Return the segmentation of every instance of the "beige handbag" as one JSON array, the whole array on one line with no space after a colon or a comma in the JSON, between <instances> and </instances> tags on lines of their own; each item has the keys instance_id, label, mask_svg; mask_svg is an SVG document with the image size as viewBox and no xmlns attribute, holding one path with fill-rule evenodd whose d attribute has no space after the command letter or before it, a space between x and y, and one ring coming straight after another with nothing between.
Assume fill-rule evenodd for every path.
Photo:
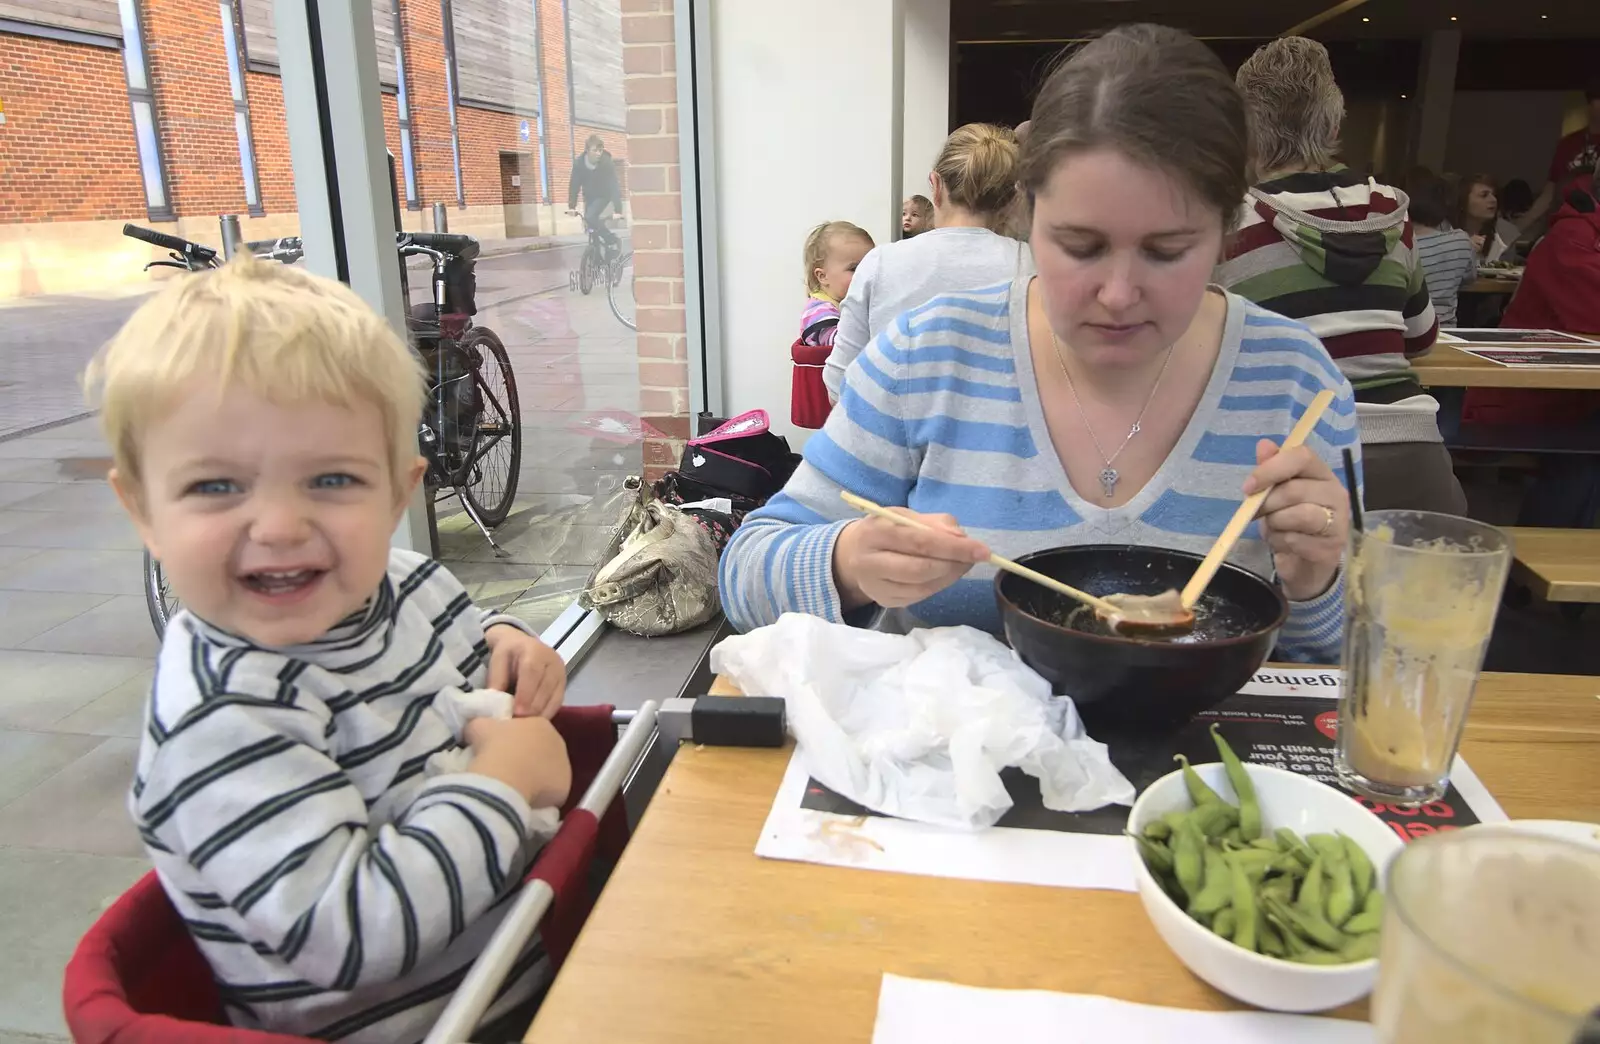
<instances>
[{"instance_id":1,"label":"beige handbag","mask_svg":"<svg viewBox=\"0 0 1600 1044\"><path fill-rule=\"evenodd\" d=\"M718 554L711 535L690 516L674 506L655 499L637 477L629 477L624 487L639 492L627 505L607 547L578 600L584 608L597 610L608 622L621 629L647 637L668 635L691 629L713 618L720 610L717 583Z\"/></svg>"}]
</instances>

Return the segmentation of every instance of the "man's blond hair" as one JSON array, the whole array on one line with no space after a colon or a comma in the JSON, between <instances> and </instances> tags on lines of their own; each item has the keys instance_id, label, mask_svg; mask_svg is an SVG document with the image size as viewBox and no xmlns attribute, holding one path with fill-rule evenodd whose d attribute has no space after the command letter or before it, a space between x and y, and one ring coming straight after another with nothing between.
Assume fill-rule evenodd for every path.
<instances>
[{"instance_id":1,"label":"man's blond hair","mask_svg":"<svg viewBox=\"0 0 1600 1044\"><path fill-rule=\"evenodd\" d=\"M424 399L424 373L419 359L380 316L344 284L287 266L242 257L217 270L177 278L142 305L92 361L83 380L92 405L97 405L118 472L133 485L141 481L139 449L143 432L201 377L215 380L218 387L241 387L283 406L314 402L345 406L364 401L380 410L396 480L404 476L418 456L417 432Z\"/></svg>"}]
</instances>

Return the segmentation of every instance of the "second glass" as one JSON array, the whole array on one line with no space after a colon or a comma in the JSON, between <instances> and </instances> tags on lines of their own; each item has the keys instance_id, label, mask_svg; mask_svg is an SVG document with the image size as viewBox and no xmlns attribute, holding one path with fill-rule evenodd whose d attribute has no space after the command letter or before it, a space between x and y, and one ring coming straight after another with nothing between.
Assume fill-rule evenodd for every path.
<instances>
[{"instance_id":1,"label":"second glass","mask_svg":"<svg viewBox=\"0 0 1600 1044\"><path fill-rule=\"evenodd\" d=\"M1448 777L1492 630L1511 559L1509 539L1497 529L1468 519L1434 513L1397 510L1367 512L1364 531L1354 533L1348 558L1343 691L1339 705L1337 772L1346 786L1376 801L1409 807L1441 799L1448 786Z\"/></svg>"}]
</instances>

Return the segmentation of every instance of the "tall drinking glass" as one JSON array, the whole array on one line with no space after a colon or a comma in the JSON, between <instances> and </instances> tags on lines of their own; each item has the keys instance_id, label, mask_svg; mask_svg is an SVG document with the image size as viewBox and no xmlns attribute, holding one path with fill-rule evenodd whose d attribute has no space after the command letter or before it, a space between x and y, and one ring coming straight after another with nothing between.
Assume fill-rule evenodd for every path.
<instances>
[{"instance_id":1,"label":"tall drinking glass","mask_svg":"<svg viewBox=\"0 0 1600 1044\"><path fill-rule=\"evenodd\" d=\"M1571 1044L1588 1024L1584 1017L1600 1000L1600 850L1562 839L1495 828L1476 827L1423 838L1408 845L1389 867L1378 986L1371 1001L1371 1020L1382 1044Z\"/></svg>"},{"instance_id":2,"label":"tall drinking glass","mask_svg":"<svg viewBox=\"0 0 1600 1044\"><path fill-rule=\"evenodd\" d=\"M1374 800L1395 805L1417 805L1442 798L1493 626L1511 558L1509 539L1497 529L1468 519L1419 511L1374 511L1366 514L1364 532L1354 532L1348 558L1343 688L1340 704L1336 770L1346 786Z\"/></svg>"}]
</instances>

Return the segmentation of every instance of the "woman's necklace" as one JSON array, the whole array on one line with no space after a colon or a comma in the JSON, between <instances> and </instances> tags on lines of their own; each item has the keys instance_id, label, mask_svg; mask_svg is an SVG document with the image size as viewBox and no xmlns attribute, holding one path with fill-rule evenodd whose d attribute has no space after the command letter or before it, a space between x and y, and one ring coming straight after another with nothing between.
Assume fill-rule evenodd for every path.
<instances>
[{"instance_id":1,"label":"woman's necklace","mask_svg":"<svg viewBox=\"0 0 1600 1044\"><path fill-rule=\"evenodd\" d=\"M1175 345L1169 347L1166 357L1143 407L1131 426L1126 437L1113 454L1107 455L1089 421L1061 352L1059 341L1052 329L1051 334L1054 353L1085 428L1104 464L1099 476L1104 497L1108 500L1113 499L1120 474L1114 466L1114 462L1135 436L1140 432L1142 420L1153 400L1173 355Z\"/></svg>"}]
</instances>

